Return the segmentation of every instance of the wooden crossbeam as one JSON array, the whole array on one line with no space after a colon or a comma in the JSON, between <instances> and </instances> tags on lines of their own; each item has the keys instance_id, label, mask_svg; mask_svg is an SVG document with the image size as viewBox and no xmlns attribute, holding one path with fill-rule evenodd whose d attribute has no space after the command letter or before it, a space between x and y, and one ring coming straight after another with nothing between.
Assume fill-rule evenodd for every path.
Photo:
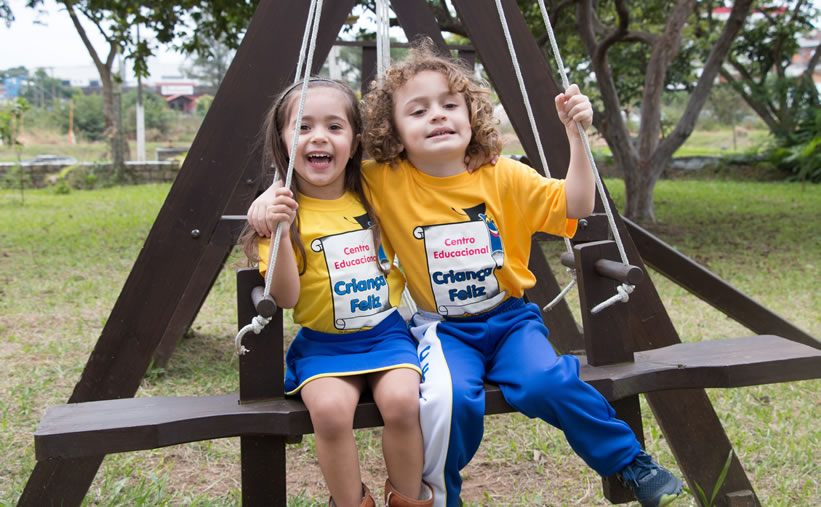
<instances>
[{"instance_id":1,"label":"wooden crossbeam","mask_svg":"<svg viewBox=\"0 0 821 507\"><path fill-rule=\"evenodd\" d=\"M59 405L47 410L35 434L36 459L71 458L155 448L195 441L246 435L301 435L313 432L310 417L302 402L294 399L282 399L241 404L238 393L212 396L134 398ZM611 402L642 393L693 388L728 388L812 379L821 376L821 351L770 334L692 343L684 343L637 353L635 362L595 367L587 364L585 356L581 356L580 377L595 387ZM382 426L382 420L373 401L366 399L356 409L355 428ZM511 412L497 385L487 384L486 389L486 415Z\"/></svg>"},{"instance_id":2,"label":"wooden crossbeam","mask_svg":"<svg viewBox=\"0 0 821 507\"><path fill-rule=\"evenodd\" d=\"M644 261L665 276L691 293L756 333L772 333L821 350L821 342L749 297L707 269L681 253L645 229L628 219L622 218Z\"/></svg>"}]
</instances>

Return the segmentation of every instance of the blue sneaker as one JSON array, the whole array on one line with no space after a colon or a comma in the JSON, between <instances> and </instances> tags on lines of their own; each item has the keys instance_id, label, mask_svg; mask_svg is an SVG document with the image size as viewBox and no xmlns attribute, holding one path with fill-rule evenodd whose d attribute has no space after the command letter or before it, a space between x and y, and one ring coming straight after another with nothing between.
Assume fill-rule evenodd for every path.
<instances>
[{"instance_id":1,"label":"blue sneaker","mask_svg":"<svg viewBox=\"0 0 821 507\"><path fill-rule=\"evenodd\" d=\"M645 451L641 450L634 460L618 474L619 480L631 490L642 507L659 507L668 505L682 492L683 486L682 481L676 477L669 471L654 461Z\"/></svg>"}]
</instances>

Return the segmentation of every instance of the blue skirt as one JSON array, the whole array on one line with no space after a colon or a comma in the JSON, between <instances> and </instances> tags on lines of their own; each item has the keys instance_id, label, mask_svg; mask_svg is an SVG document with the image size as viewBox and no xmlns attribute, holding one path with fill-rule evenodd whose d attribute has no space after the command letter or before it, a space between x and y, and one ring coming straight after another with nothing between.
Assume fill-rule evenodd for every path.
<instances>
[{"instance_id":1,"label":"blue skirt","mask_svg":"<svg viewBox=\"0 0 821 507\"><path fill-rule=\"evenodd\" d=\"M397 310L371 329L350 333L323 333L306 328L302 328L288 349L286 356L285 395L295 395L307 383L317 378L359 375L399 368L409 368L421 373L416 347L416 342L411 336L404 321Z\"/></svg>"}]
</instances>

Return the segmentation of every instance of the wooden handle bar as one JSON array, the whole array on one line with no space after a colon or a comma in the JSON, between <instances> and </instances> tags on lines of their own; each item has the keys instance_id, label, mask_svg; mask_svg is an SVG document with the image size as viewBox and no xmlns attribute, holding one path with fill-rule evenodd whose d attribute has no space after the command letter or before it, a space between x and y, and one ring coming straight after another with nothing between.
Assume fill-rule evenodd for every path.
<instances>
[{"instance_id":1,"label":"wooden handle bar","mask_svg":"<svg viewBox=\"0 0 821 507\"><path fill-rule=\"evenodd\" d=\"M595 262L594 266L597 273L601 276L609 278L624 283L635 285L642 281L644 274L642 269L638 266L628 265L607 259L600 259ZM566 252L561 255L561 264L569 268L575 268L575 260L574 255L570 252Z\"/></svg>"},{"instance_id":2,"label":"wooden handle bar","mask_svg":"<svg viewBox=\"0 0 821 507\"><path fill-rule=\"evenodd\" d=\"M575 256L571 251L562 253L560 258L561 264L570 269L575 269Z\"/></svg>"},{"instance_id":3,"label":"wooden handle bar","mask_svg":"<svg viewBox=\"0 0 821 507\"><path fill-rule=\"evenodd\" d=\"M271 317L277 312L277 306L270 294L264 294L264 287L260 286L257 286L252 289L251 296L254 306L260 316L267 318Z\"/></svg>"}]
</instances>

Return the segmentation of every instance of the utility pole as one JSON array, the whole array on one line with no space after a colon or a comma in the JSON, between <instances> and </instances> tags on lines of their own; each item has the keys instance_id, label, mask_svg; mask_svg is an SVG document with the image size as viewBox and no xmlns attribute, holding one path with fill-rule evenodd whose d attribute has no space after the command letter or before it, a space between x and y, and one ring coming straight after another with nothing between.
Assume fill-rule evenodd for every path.
<instances>
[{"instance_id":1,"label":"utility pole","mask_svg":"<svg viewBox=\"0 0 821 507\"><path fill-rule=\"evenodd\" d=\"M136 160L139 162L145 162L146 158L145 147L145 129L144 110L142 96L142 88L140 75L138 72L137 79L137 92L136 115ZM138 22L136 29L137 44L139 47L140 39L140 26Z\"/></svg>"}]
</instances>

